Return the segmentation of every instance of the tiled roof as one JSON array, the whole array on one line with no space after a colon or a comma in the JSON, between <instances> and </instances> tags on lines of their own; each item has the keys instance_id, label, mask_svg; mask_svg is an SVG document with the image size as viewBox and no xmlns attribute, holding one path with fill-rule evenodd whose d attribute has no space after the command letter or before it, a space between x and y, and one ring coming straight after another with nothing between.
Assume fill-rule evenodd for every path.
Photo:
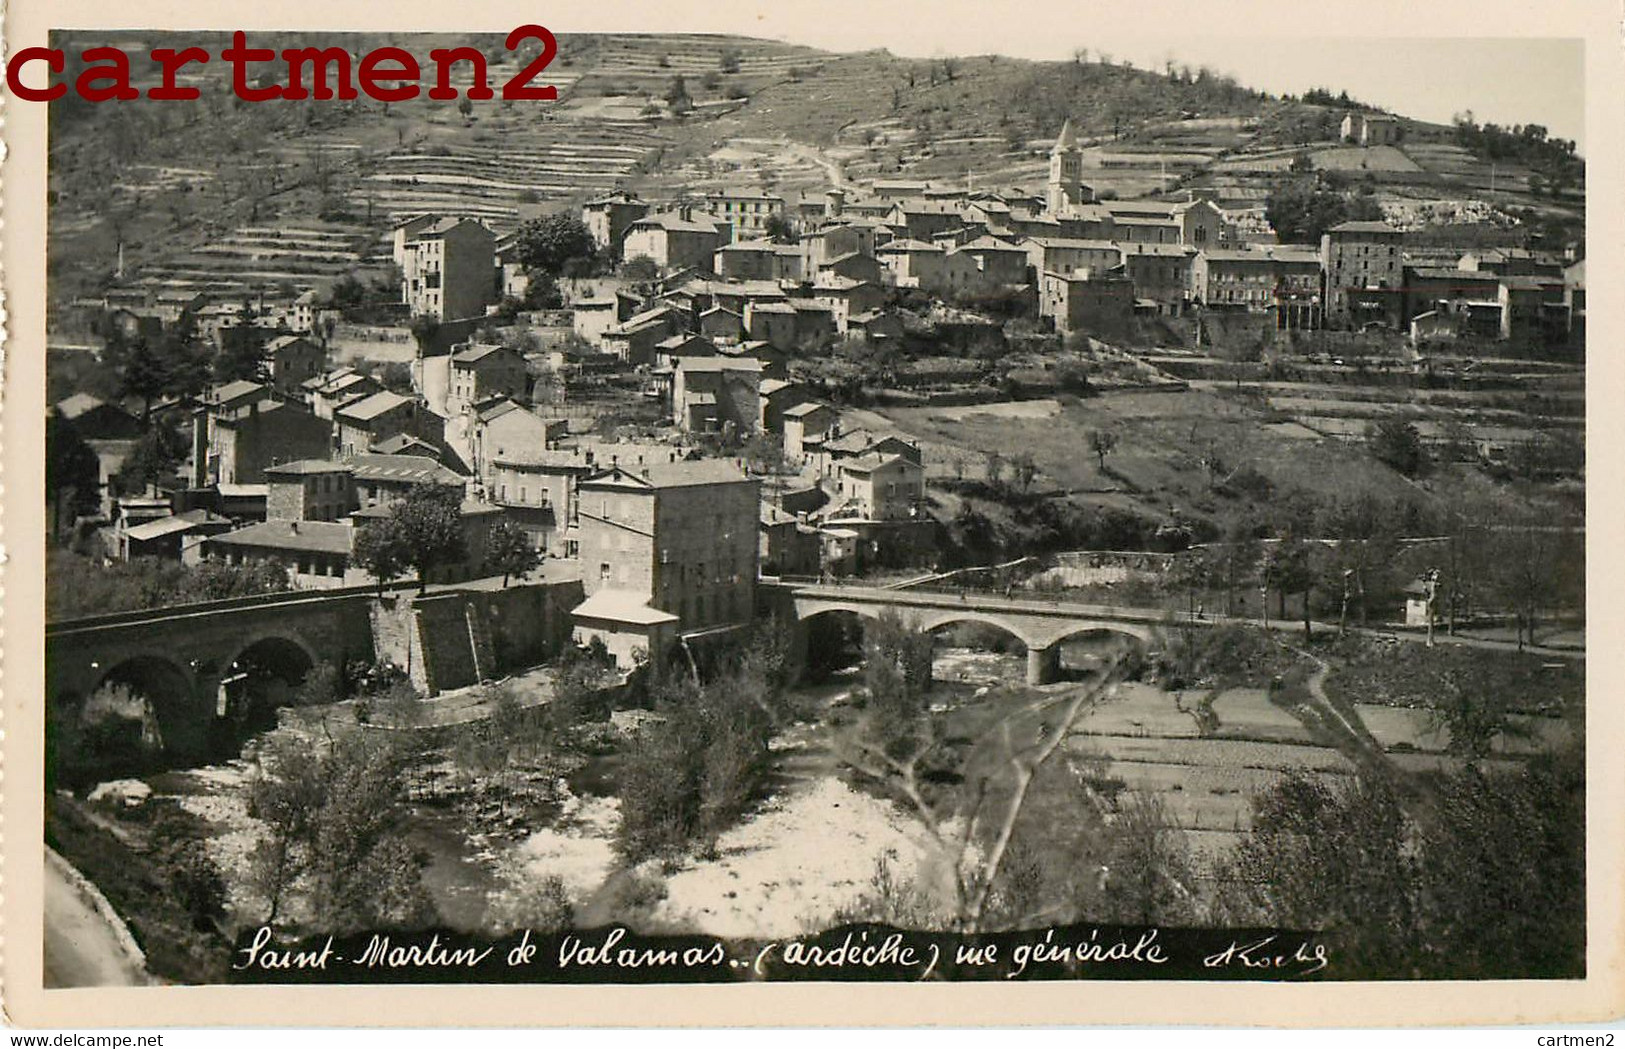
<instances>
[{"instance_id":1,"label":"tiled roof","mask_svg":"<svg viewBox=\"0 0 1625 1049\"><path fill-rule=\"evenodd\" d=\"M349 464L317 459L304 459L265 467L263 472L268 475L319 475L333 473L350 472L351 468Z\"/></svg>"},{"instance_id":2,"label":"tiled roof","mask_svg":"<svg viewBox=\"0 0 1625 1049\"><path fill-rule=\"evenodd\" d=\"M274 520L248 526L242 529L213 537L207 542L212 546L246 547L349 555L352 549L353 529L347 524L332 522Z\"/></svg>"},{"instance_id":3,"label":"tiled roof","mask_svg":"<svg viewBox=\"0 0 1625 1049\"><path fill-rule=\"evenodd\" d=\"M360 421L368 421L406 404L412 403L412 399L389 391L380 391L364 397L345 405L337 410L336 414Z\"/></svg>"},{"instance_id":4,"label":"tiled roof","mask_svg":"<svg viewBox=\"0 0 1625 1049\"><path fill-rule=\"evenodd\" d=\"M467 479L433 459L423 456L362 453L354 456L350 461L356 481L414 483L429 483L451 486L464 484Z\"/></svg>"}]
</instances>

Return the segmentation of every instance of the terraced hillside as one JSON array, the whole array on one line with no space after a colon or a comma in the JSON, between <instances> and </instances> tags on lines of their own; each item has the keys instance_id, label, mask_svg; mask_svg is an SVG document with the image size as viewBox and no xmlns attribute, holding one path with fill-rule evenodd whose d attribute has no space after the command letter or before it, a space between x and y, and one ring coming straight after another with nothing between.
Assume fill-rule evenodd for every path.
<instances>
[{"instance_id":1,"label":"terraced hillside","mask_svg":"<svg viewBox=\"0 0 1625 1049\"><path fill-rule=\"evenodd\" d=\"M204 93L196 107L152 102L53 105L51 117L51 296L54 304L129 282L196 282L223 299L320 285L349 268L382 263L393 220L424 211L478 217L500 231L621 185L655 195L744 185L788 193L897 177L1035 189L1045 176L1047 150L1062 121L1070 117L1086 150L1084 179L1102 194L1133 197L1178 187L1209 186L1227 207L1250 210L1242 225L1261 227L1264 200L1297 159L1369 183L1389 217L1411 228L1438 222L1477 223L1502 236L1514 223L1499 213L1512 206L1576 213L1578 197L1536 199L1529 171L1507 163L1493 169L1448 140L1451 130L1421 124L1402 147L1367 150L1335 145L1323 135L1333 110L1252 92L1220 76L1135 70L1096 54L1087 61L1037 63L994 56L906 60L882 51L838 55L780 42L698 35L565 36L546 78L560 89L557 103L481 101L464 106L430 100L234 104L220 63L187 71ZM434 47L472 45L488 55L491 83L504 83L529 56L508 53L500 36L361 34L335 40L356 54L388 42L425 56ZM68 50L108 41L76 33L61 41ZM268 33L253 43L285 46L309 42ZM134 52L162 41L114 41ZM219 52L223 36L191 41Z\"/></svg>"}]
</instances>

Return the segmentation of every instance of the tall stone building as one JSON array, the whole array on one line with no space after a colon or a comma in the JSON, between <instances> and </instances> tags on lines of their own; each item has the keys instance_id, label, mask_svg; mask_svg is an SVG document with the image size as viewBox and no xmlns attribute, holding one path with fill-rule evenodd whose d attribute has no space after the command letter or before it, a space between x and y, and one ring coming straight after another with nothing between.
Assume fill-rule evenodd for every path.
<instances>
[{"instance_id":1,"label":"tall stone building","mask_svg":"<svg viewBox=\"0 0 1625 1049\"><path fill-rule=\"evenodd\" d=\"M586 601L573 611L578 641L602 640L622 666L629 665L640 650L652 660L661 659L678 636L723 631L749 623L753 616L758 563L759 484L727 460L663 462L636 471L618 464L579 481L576 511L579 522L579 553Z\"/></svg>"}]
</instances>

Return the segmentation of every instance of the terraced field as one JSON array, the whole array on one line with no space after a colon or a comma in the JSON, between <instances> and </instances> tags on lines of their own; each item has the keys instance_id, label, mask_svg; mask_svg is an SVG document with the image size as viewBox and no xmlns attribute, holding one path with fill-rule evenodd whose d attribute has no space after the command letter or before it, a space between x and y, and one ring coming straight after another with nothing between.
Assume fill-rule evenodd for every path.
<instances>
[{"instance_id":1,"label":"terraced field","mask_svg":"<svg viewBox=\"0 0 1625 1049\"><path fill-rule=\"evenodd\" d=\"M1196 852L1211 858L1230 848L1251 825L1252 799L1289 772L1301 772L1339 780L1354 773L1354 765L1334 748L1320 745L1293 715L1269 703L1261 689L1233 689L1220 694L1210 706L1219 723L1203 735L1194 712L1204 692L1168 693L1151 686L1131 683L1119 687L1119 698L1096 707L1081 718L1067 744L1075 754L1102 758L1104 778L1121 782L1122 789L1157 794Z\"/></svg>"},{"instance_id":2,"label":"terraced field","mask_svg":"<svg viewBox=\"0 0 1625 1049\"><path fill-rule=\"evenodd\" d=\"M216 301L237 299L261 291L286 292L290 287L298 292L323 284L341 274L363 270L378 232L356 225L313 224L244 227L169 260L147 266L141 272L142 281L161 290L186 290L204 293Z\"/></svg>"}]
</instances>

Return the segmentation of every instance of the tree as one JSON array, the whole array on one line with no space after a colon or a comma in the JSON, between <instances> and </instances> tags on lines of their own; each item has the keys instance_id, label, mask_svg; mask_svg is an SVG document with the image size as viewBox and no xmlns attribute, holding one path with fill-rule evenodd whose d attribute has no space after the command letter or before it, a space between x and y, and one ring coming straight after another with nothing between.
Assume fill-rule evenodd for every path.
<instances>
[{"instance_id":1,"label":"tree","mask_svg":"<svg viewBox=\"0 0 1625 1049\"><path fill-rule=\"evenodd\" d=\"M687 90L685 80L680 74L672 79L664 96L673 113L680 116L685 114L693 108L692 101Z\"/></svg>"},{"instance_id":2,"label":"tree","mask_svg":"<svg viewBox=\"0 0 1625 1049\"><path fill-rule=\"evenodd\" d=\"M514 241L516 256L527 272L547 274L555 278L563 274L567 264L580 259L591 265L597 261L597 246L591 232L579 218L569 212L559 212L522 223L516 232Z\"/></svg>"},{"instance_id":3,"label":"tree","mask_svg":"<svg viewBox=\"0 0 1625 1049\"><path fill-rule=\"evenodd\" d=\"M1126 924L1153 925L1181 925L1195 919L1195 897L1191 887L1196 884L1196 871L1186 840L1158 793L1135 792L1119 802L1117 818L1110 827L1109 848L1105 858L1105 901L1111 909L1111 919Z\"/></svg>"},{"instance_id":4,"label":"tree","mask_svg":"<svg viewBox=\"0 0 1625 1049\"><path fill-rule=\"evenodd\" d=\"M1322 517L1322 531L1335 539L1333 567L1336 571L1341 592L1339 622L1340 629L1346 624L1347 602L1351 598L1355 601L1359 623L1363 628L1368 622L1368 595L1381 589L1389 566L1397 550L1397 535L1393 526L1394 508L1370 490L1360 490L1325 505Z\"/></svg>"},{"instance_id":5,"label":"tree","mask_svg":"<svg viewBox=\"0 0 1625 1049\"><path fill-rule=\"evenodd\" d=\"M138 492L170 476L186 454L187 448L186 442L172 426L161 422L155 424L138 439L123 463L115 479L122 492Z\"/></svg>"},{"instance_id":6,"label":"tree","mask_svg":"<svg viewBox=\"0 0 1625 1049\"><path fill-rule=\"evenodd\" d=\"M1118 446L1119 438L1116 432L1111 430L1090 430L1088 436L1090 449L1096 454L1100 471L1105 472L1105 458Z\"/></svg>"},{"instance_id":7,"label":"tree","mask_svg":"<svg viewBox=\"0 0 1625 1049\"><path fill-rule=\"evenodd\" d=\"M421 875L427 859L406 842L402 804L406 753L393 742L354 731L335 739L325 753L312 756L306 748L274 744L261 758L261 773L251 789L250 812L269 826L254 854L254 880L267 894L274 914L282 894L299 876L308 879L316 919L336 932L424 927L435 914Z\"/></svg>"},{"instance_id":8,"label":"tree","mask_svg":"<svg viewBox=\"0 0 1625 1049\"><path fill-rule=\"evenodd\" d=\"M1377 459L1407 477L1414 477L1423 472L1427 464L1427 454L1419 431L1413 423L1401 418L1387 418L1378 423L1368 431L1367 439L1372 455Z\"/></svg>"},{"instance_id":9,"label":"tree","mask_svg":"<svg viewBox=\"0 0 1625 1049\"><path fill-rule=\"evenodd\" d=\"M741 54L738 48L731 47L723 49L719 58L719 69L725 74L736 74L740 71Z\"/></svg>"},{"instance_id":10,"label":"tree","mask_svg":"<svg viewBox=\"0 0 1625 1049\"><path fill-rule=\"evenodd\" d=\"M380 597L385 583L401 574L408 563L408 555L402 535L394 517L367 521L356 531L353 549L353 559L377 581Z\"/></svg>"},{"instance_id":11,"label":"tree","mask_svg":"<svg viewBox=\"0 0 1625 1049\"><path fill-rule=\"evenodd\" d=\"M442 326L441 321L431 314L421 313L413 316L409 323L409 330L414 338L421 353L427 355L433 348Z\"/></svg>"},{"instance_id":12,"label":"tree","mask_svg":"<svg viewBox=\"0 0 1625 1049\"><path fill-rule=\"evenodd\" d=\"M45 471L49 526L53 534L59 531L65 519L69 522L81 515L95 512L100 502L100 462L95 452L66 418L54 407L46 419L46 464Z\"/></svg>"},{"instance_id":13,"label":"tree","mask_svg":"<svg viewBox=\"0 0 1625 1049\"><path fill-rule=\"evenodd\" d=\"M784 244L793 243L795 239L795 232L789 220L781 214L776 213L769 216L764 225L764 232L768 239L776 243Z\"/></svg>"},{"instance_id":14,"label":"tree","mask_svg":"<svg viewBox=\"0 0 1625 1049\"><path fill-rule=\"evenodd\" d=\"M996 451L991 451L987 453L985 464L985 475L989 484L995 488L1002 484L1006 465L1003 455Z\"/></svg>"},{"instance_id":15,"label":"tree","mask_svg":"<svg viewBox=\"0 0 1625 1049\"><path fill-rule=\"evenodd\" d=\"M212 380L218 385L241 380L257 383L267 383L271 376L265 356L264 338L257 332L245 332L241 337L230 339L213 360L211 367Z\"/></svg>"},{"instance_id":16,"label":"tree","mask_svg":"<svg viewBox=\"0 0 1625 1049\"><path fill-rule=\"evenodd\" d=\"M1013 458L1011 462L1016 482L1019 486L1023 494L1029 493L1038 472L1033 456L1030 452L1022 452Z\"/></svg>"},{"instance_id":17,"label":"tree","mask_svg":"<svg viewBox=\"0 0 1625 1049\"><path fill-rule=\"evenodd\" d=\"M627 260L621 265L620 270L621 275L636 284L649 284L659 277L659 266L651 257L644 255L638 255Z\"/></svg>"},{"instance_id":18,"label":"tree","mask_svg":"<svg viewBox=\"0 0 1625 1049\"><path fill-rule=\"evenodd\" d=\"M459 113L464 119L466 124L472 116L473 110L473 105L472 100L465 96L459 100L457 108Z\"/></svg>"},{"instance_id":19,"label":"tree","mask_svg":"<svg viewBox=\"0 0 1625 1049\"><path fill-rule=\"evenodd\" d=\"M492 527L487 547L487 562L490 567L503 573L503 587L506 588L510 576L524 577L540 563L540 554L530 542L527 535L507 520L498 522Z\"/></svg>"},{"instance_id":20,"label":"tree","mask_svg":"<svg viewBox=\"0 0 1625 1049\"><path fill-rule=\"evenodd\" d=\"M428 575L435 568L461 559L467 555L461 516L462 493L458 486L421 484L413 486L405 497L392 508L389 520L398 540L402 560L417 571L420 593L426 589Z\"/></svg>"}]
</instances>

